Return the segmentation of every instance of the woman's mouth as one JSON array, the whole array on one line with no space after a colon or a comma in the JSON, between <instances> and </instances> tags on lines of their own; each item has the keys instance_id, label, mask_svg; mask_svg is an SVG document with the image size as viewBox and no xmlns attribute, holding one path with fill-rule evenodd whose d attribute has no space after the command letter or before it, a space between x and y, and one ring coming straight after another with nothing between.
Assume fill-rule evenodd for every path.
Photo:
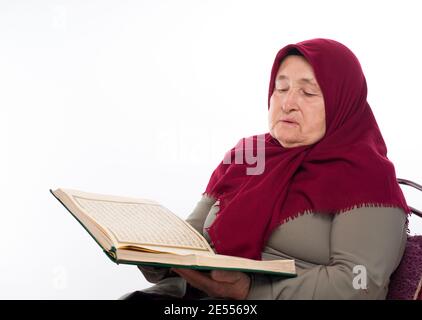
<instances>
[{"instance_id":1,"label":"woman's mouth","mask_svg":"<svg viewBox=\"0 0 422 320\"><path fill-rule=\"evenodd\" d=\"M283 124L287 125L288 126L297 126L298 124L298 123L291 121L283 120L279 121Z\"/></svg>"}]
</instances>

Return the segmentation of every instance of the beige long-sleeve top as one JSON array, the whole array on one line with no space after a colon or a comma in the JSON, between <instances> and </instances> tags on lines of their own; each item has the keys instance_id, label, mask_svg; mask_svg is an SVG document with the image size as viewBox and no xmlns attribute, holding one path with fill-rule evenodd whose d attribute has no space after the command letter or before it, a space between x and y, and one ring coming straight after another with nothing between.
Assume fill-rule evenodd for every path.
<instances>
[{"instance_id":1,"label":"beige long-sleeve top","mask_svg":"<svg viewBox=\"0 0 422 320\"><path fill-rule=\"evenodd\" d=\"M327 215L316 213L310 213L302 215L281 225L274 230L262 253L262 260L279 259L295 259L298 277L287 279L271 275L253 274L248 299L386 299L390 276L397 267L403 255L407 237L405 223L406 217L402 209L386 207L361 207L335 215ZM184 295L186 290L186 280L171 276L166 269L140 268L147 280L156 284L152 287L142 291L146 292L163 293L180 297ZM205 227L210 226L219 210L218 203L214 198L204 195L186 220L209 240Z\"/></svg>"}]
</instances>

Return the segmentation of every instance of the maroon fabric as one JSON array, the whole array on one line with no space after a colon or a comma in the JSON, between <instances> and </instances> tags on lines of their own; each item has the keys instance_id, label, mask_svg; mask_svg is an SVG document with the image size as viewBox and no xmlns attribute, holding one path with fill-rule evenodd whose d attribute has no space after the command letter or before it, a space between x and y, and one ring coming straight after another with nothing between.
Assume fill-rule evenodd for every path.
<instances>
[{"instance_id":1,"label":"maroon fabric","mask_svg":"<svg viewBox=\"0 0 422 320\"><path fill-rule=\"evenodd\" d=\"M405 251L399 265L390 278L389 290L386 299L391 300L422 300L422 292L421 288L422 280L422 236L410 236L407 240Z\"/></svg>"},{"instance_id":2,"label":"maroon fabric","mask_svg":"<svg viewBox=\"0 0 422 320\"><path fill-rule=\"evenodd\" d=\"M353 53L346 47L338 42L328 39L314 39L288 45L281 49L276 56L271 73L268 97L268 103L274 88L274 79L281 61L293 47L299 50L311 65L324 96L326 116L326 134L322 139L313 145L290 148L285 148L268 133L241 139L225 156L232 161L228 164L222 161L214 171L203 194L208 194L219 200L219 213L208 231L217 253L244 257L261 260L261 252L271 233L277 226L298 215L308 211L332 214L349 210L355 206L392 206L402 208L406 214L410 212L396 178L394 165L387 157L387 149L376 121L367 100L367 90L366 81L359 62ZM246 167L253 168L257 164L235 163L235 154L246 140L253 141L253 155L265 154L265 171L258 175L247 175ZM257 144L258 139L264 140L262 148Z\"/></svg>"}]
</instances>

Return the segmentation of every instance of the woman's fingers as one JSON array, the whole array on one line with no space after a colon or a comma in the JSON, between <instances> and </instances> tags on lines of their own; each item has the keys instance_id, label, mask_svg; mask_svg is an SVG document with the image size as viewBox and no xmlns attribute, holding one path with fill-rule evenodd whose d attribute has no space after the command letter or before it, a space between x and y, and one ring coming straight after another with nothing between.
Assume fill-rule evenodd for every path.
<instances>
[{"instance_id":1,"label":"woman's fingers","mask_svg":"<svg viewBox=\"0 0 422 320\"><path fill-rule=\"evenodd\" d=\"M209 275L205 275L202 273L194 270L177 268L173 269L171 270L178 274L194 287L205 292L210 296L217 297L240 299L245 299L249 291L250 281L249 277L244 273L235 271L213 270Z\"/></svg>"},{"instance_id":2,"label":"woman's fingers","mask_svg":"<svg viewBox=\"0 0 422 320\"><path fill-rule=\"evenodd\" d=\"M173 271L181 276L193 286L209 294L211 294L217 292L219 288L218 287L218 283L214 280L207 276L197 271L193 270L177 268L175 269L172 268L172 272Z\"/></svg>"},{"instance_id":3,"label":"woman's fingers","mask_svg":"<svg viewBox=\"0 0 422 320\"><path fill-rule=\"evenodd\" d=\"M227 282L232 283L239 281L242 274L243 273L235 271L217 270L212 270L211 273L211 278L217 281L223 282Z\"/></svg>"}]
</instances>

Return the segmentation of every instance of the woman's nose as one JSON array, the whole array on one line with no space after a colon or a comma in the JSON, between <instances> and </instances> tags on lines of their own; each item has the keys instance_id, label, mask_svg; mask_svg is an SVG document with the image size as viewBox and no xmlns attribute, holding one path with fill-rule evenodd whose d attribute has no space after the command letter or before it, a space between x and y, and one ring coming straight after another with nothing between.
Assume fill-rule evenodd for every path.
<instances>
[{"instance_id":1,"label":"woman's nose","mask_svg":"<svg viewBox=\"0 0 422 320\"><path fill-rule=\"evenodd\" d=\"M293 90L289 90L289 91L286 96L286 98L282 104L281 106L283 111L287 113L288 113L292 110L296 110L298 108L297 103L297 96Z\"/></svg>"}]
</instances>

